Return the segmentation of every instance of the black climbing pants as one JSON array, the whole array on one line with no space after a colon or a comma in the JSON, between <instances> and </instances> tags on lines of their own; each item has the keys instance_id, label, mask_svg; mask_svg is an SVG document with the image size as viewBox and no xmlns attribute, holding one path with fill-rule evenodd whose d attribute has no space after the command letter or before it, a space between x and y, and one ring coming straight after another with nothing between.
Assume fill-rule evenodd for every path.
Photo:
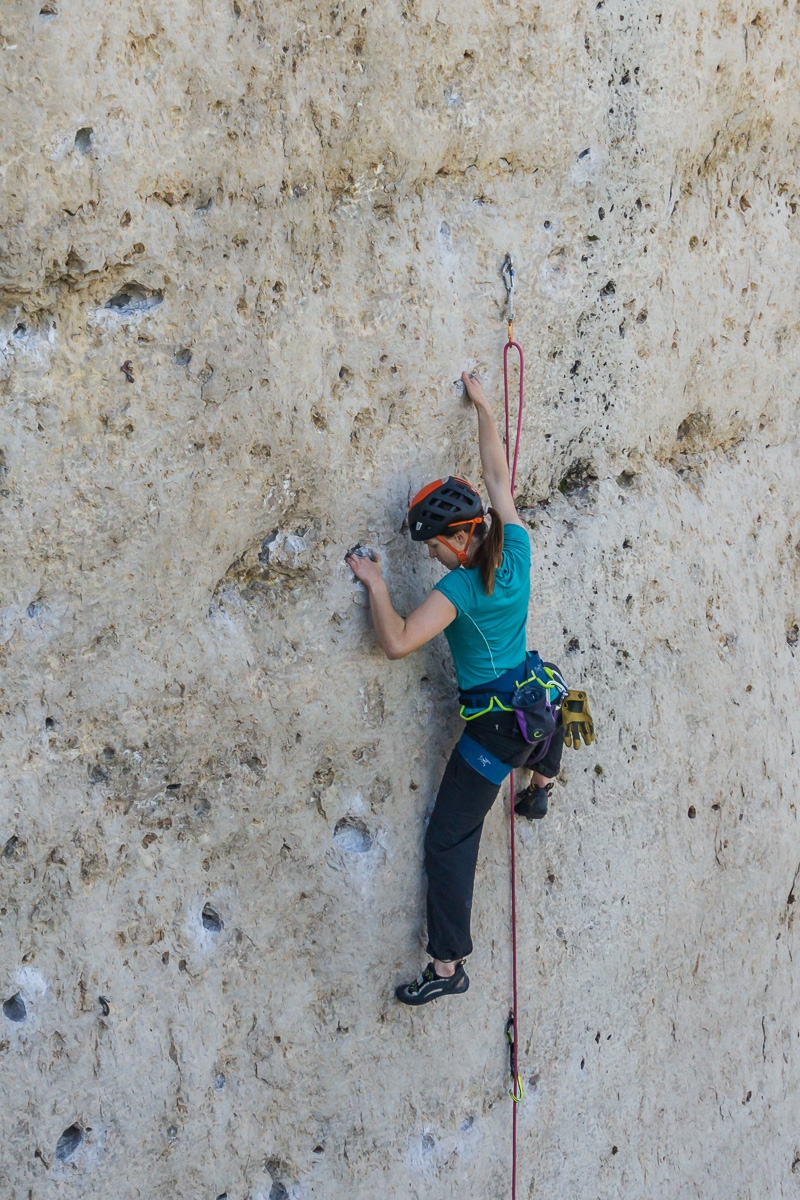
<instances>
[{"instance_id":1,"label":"black climbing pants","mask_svg":"<svg viewBox=\"0 0 800 1200\"><path fill-rule=\"evenodd\" d=\"M442 962L465 958L472 950L470 922L475 872L483 823L500 789L468 765L455 747L446 766L425 838L425 865L428 883L427 902L428 953ZM515 767L523 767L534 752L519 731L515 714L498 711L473 719L468 726L469 735L503 761ZM533 769L547 777L554 777L559 770L564 741L562 728L559 723L546 753Z\"/></svg>"}]
</instances>

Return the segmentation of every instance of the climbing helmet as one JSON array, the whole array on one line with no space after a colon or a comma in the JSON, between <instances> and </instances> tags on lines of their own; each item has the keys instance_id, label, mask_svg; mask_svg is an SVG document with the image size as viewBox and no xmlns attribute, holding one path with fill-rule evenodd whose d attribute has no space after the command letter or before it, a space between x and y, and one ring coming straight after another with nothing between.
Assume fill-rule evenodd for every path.
<instances>
[{"instance_id":1,"label":"climbing helmet","mask_svg":"<svg viewBox=\"0 0 800 1200\"><path fill-rule=\"evenodd\" d=\"M411 539L415 541L425 541L436 538L456 552L462 565L466 562L467 550L476 526L483 521L483 506L479 493L469 482L459 477L450 476L445 480L437 480L424 487L414 496L409 507L408 518ZM458 551L442 535L454 527L470 525L470 531L467 546L463 551Z\"/></svg>"}]
</instances>

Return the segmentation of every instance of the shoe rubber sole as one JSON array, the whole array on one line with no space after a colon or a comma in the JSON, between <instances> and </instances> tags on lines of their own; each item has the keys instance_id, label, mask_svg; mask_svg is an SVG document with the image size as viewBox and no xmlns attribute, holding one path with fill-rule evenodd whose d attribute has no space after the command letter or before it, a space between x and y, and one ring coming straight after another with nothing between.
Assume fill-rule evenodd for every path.
<instances>
[{"instance_id":1,"label":"shoe rubber sole","mask_svg":"<svg viewBox=\"0 0 800 1200\"><path fill-rule=\"evenodd\" d=\"M462 970L462 976L457 987L450 985L448 980L442 980L436 979L424 984L418 992L410 993L408 983L395 988L395 994L398 1001L408 1006L421 1006L443 996L454 996L463 995L469 988L470 982L466 972Z\"/></svg>"}]
</instances>

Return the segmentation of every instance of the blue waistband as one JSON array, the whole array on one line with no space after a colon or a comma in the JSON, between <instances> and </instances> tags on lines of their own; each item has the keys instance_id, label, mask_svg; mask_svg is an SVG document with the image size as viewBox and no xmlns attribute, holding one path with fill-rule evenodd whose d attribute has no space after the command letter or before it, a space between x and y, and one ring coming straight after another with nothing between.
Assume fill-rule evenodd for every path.
<instances>
[{"instance_id":1,"label":"blue waistband","mask_svg":"<svg viewBox=\"0 0 800 1200\"><path fill-rule=\"evenodd\" d=\"M488 780L497 785L502 784L513 768L504 762L464 732L458 742L457 749L462 757L475 771Z\"/></svg>"}]
</instances>

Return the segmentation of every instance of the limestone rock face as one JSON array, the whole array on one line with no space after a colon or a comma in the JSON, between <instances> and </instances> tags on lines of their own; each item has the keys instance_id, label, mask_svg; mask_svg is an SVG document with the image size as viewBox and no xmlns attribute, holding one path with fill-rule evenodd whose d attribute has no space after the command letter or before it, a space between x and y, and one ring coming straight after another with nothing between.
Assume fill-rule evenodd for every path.
<instances>
[{"instance_id":1,"label":"limestone rock face","mask_svg":"<svg viewBox=\"0 0 800 1200\"><path fill-rule=\"evenodd\" d=\"M393 987L423 965L422 831L459 725L445 641L390 664L375 645L364 594L342 561L356 540L379 547L396 607L406 613L426 596L436 571L403 529L405 504L422 482L453 472L479 479L474 416L452 384L464 366L480 368L501 412L505 295L499 272L507 250L518 268L516 335L525 352L526 411L517 496L534 546L530 640L592 696L597 745L567 756L546 821L519 830L520 1048L526 1098L519 1110L519 1199L794 1197L800 1170L797 985L798 593L798 6L785 0L658 3L394 0L348 3L8 0L0 16L3 111L0 226L3 794L0 810L1 1191L8 1200L220 1200L509 1197L511 1104L504 1027L510 1000L508 800L504 795L486 821L476 889L470 993L412 1013L393 1002Z\"/></svg>"}]
</instances>

